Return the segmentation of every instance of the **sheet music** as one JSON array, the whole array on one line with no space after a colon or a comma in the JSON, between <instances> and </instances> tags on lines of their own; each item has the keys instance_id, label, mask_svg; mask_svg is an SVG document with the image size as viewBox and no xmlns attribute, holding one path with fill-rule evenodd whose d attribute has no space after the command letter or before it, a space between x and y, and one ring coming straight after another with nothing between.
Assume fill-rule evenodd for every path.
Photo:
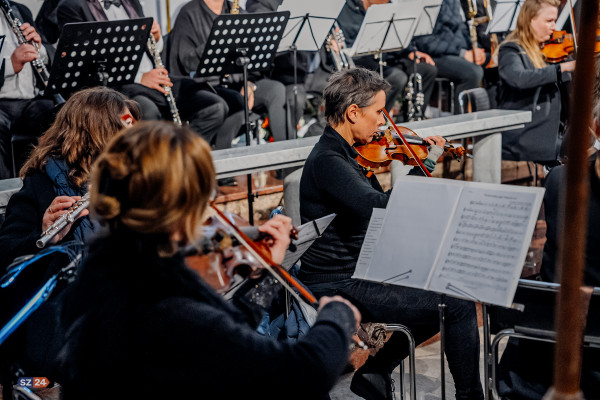
<instances>
[{"instance_id":1,"label":"sheet music","mask_svg":"<svg viewBox=\"0 0 600 400\"><path fill-rule=\"evenodd\" d=\"M459 197L461 188L457 185L432 185L423 183L431 183L431 178L423 178L415 176L401 176L396 181L387 208L387 212L380 239L377 244L371 266L365 279L419 288L423 288L427 283L431 268L434 264L438 250L441 246L448 220Z\"/></svg>"},{"instance_id":2,"label":"sheet music","mask_svg":"<svg viewBox=\"0 0 600 400\"><path fill-rule=\"evenodd\" d=\"M368 9L350 53L353 56L375 53L379 51L388 51L399 50L407 47L411 40L415 29L417 20L422 10L420 2L414 1L410 2L371 5Z\"/></svg>"},{"instance_id":3,"label":"sheet music","mask_svg":"<svg viewBox=\"0 0 600 400\"><path fill-rule=\"evenodd\" d=\"M493 14L493 18L489 24L485 34L496 33L503 33L513 31L516 27L516 23L521 7L525 0L498 0Z\"/></svg>"},{"instance_id":4,"label":"sheet music","mask_svg":"<svg viewBox=\"0 0 600 400\"><path fill-rule=\"evenodd\" d=\"M386 213L386 209L374 208L372 214L362 246L354 273L352 278L363 279L366 275L374 253L376 245L380 235Z\"/></svg>"},{"instance_id":5,"label":"sheet music","mask_svg":"<svg viewBox=\"0 0 600 400\"><path fill-rule=\"evenodd\" d=\"M536 202L537 193L515 191L509 193L504 189L483 191L472 188L464 188L449 227L449 233L442 248L437 262L433 269L429 290L450 293L455 292L458 296L480 300L485 298L487 303L510 306L528 248L525 244L529 243L535 227L536 218L531 218L533 210L536 217L541 202ZM506 304L506 298L511 300Z\"/></svg>"},{"instance_id":6,"label":"sheet music","mask_svg":"<svg viewBox=\"0 0 600 400\"><path fill-rule=\"evenodd\" d=\"M337 214L331 214L319 219L309 222L297 227L298 233L298 239L293 241L296 246L296 251L293 252L288 250L281 265L288 270L299 260L304 253L312 244L327 228L336 215Z\"/></svg>"},{"instance_id":7,"label":"sheet music","mask_svg":"<svg viewBox=\"0 0 600 400\"><path fill-rule=\"evenodd\" d=\"M425 35L430 35L433 31L442 4L442 0L399 0L400 3L417 2L421 8L420 14L416 23L416 28L413 34L414 37Z\"/></svg>"},{"instance_id":8,"label":"sheet music","mask_svg":"<svg viewBox=\"0 0 600 400\"><path fill-rule=\"evenodd\" d=\"M358 259L367 265L357 266L356 278L434 291L462 298L506 306L510 306L531 239L543 197L544 188L489 184L410 176L400 176L395 182L377 242L372 251L372 241L365 241L366 253L373 255L370 261Z\"/></svg>"},{"instance_id":9,"label":"sheet music","mask_svg":"<svg viewBox=\"0 0 600 400\"><path fill-rule=\"evenodd\" d=\"M345 3L345 0L305 0L301 1L295 0L284 0L282 4L279 6L278 11L290 11L290 17L284 31L281 41L277 50L278 52L289 51L291 46L295 44L297 51L318 51L324 42L332 27L337 15L339 15ZM306 15L309 18L304 22Z\"/></svg>"}]
</instances>

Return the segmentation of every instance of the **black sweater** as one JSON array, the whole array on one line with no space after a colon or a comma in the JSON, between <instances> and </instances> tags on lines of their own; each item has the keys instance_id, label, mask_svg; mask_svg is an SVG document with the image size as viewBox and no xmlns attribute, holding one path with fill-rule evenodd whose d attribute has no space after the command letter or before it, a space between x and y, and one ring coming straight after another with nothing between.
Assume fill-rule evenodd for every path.
<instances>
[{"instance_id":1,"label":"black sweater","mask_svg":"<svg viewBox=\"0 0 600 400\"><path fill-rule=\"evenodd\" d=\"M67 297L65 319L69 322L78 321L65 349L65 364L63 370L69 372L63 379L66 399L137 398L157 399L198 397L203 398L315 398L328 392L346 365L354 318L350 309L342 303L332 303L323 308L311 330L294 344L278 341L258 334L245 314L225 301L185 265L182 257L160 258L156 255L156 243L151 239L138 237L133 233L123 233L109 238L100 238L91 246L89 259Z\"/></svg>"},{"instance_id":2,"label":"black sweater","mask_svg":"<svg viewBox=\"0 0 600 400\"><path fill-rule=\"evenodd\" d=\"M302 258L300 279L308 284L326 281L335 281L348 278L353 274L373 208L385 208L391 191L384 192L375 175L367 178L362 168L356 161L357 151L351 146L331 127L327 126L322 136L311 152L305 163L300 185L300 211L302 223L322 217L335 212L336 217L320 238L316 240Z\"/></svg>"}]
</instances>

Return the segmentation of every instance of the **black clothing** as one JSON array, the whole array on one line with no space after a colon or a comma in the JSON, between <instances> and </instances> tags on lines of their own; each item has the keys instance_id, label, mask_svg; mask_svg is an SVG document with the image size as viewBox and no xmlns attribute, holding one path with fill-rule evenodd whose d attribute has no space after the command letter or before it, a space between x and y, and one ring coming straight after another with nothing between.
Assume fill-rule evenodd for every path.
<instances>
[{"instance_id":1,"label":"black clothing","mask_svg":"<svg viewBox=\"0 0 600 400\"><path fill-rule=\"evenodd\" d=\"M22 187L20 191L11 196L6 211L6 218L0 230L0 266L0 275L4 273L5 269L16 257L29 254L35 254L40 251L35 244L42 232L42 221L44 213L56 196L53 184L49 177L42 171L36 171L24 178ZM70 233L65 236L62 241L73 240L73 228ZM76 221L74 227L80 223Z\"/></svg>"},{"instance_id":2,"label":"black clothing","mask_svg":"<svg viewBox=\"0 0 600 400\"><path fill-rule=\"evenodd\" d=\"M561 204L565 195L566 166L559 166L552 169L546 178L544 204L544 211L546 223L546 240L544 248L541 275L544 281L558 282L556 267L556 258L558 250L558 240L560 232L559 223L564 217ZM588 221L586 245L586 261L584 275L584 284L591 286L600 286L600 245L600 233L598 229L600 225L600 181L594 169L595 155L590 162L590 195L588 207Z\"/></svg>"},{"instance_id":3,"label":"black clothing","mask_svg":"<svg viewBox=\"0 0 600 400\"><path fill-rule=\"evenodd\" d=\"M421 36L415 40L418 49L427 53L433 57L448 55L462 56L464 51L472 48L469 32L466 24L461 13L461 8L459 0L443 0L435 26L431 35Z\"/></svg>"},{"instance_id":4,"label":"black clothing","mask_svg":"<svg viewBox=\"0 0 600 400\"><path fill-rule=\"evenodd\" d=\"M300 210L302 223L333 213L337 215L328 227L303 256L299 277L317 297L324 295L341 295L355 304L366 322L399 323L409 326L418 344L425 341L439 331L438 315L439 295L421 290L394 285L385 285L375 282L351 279L366 232L373 208L385 208L389 199L390 192L384 192L374 175L368 178L355 159L358 154L334 129L328 126L306 160L300 184ZM457 391L457 399L479 399L483 397L478 371L479 351L479 339L475 306L472 302L455 299L447 299L447 356ZM405 338L401 335L393 335L383 348L361 368L361 372L370 371L385 376L391 372L407 354ZM421 174L419 168L413 168L409 174Z\"/></svg>"},{"instance_id":5,"label":"black clothing","mask_svg":"<svg viewBox=\"0 0 600 400\"><path fill-rule=\"evenodd\" d=\"M367 178L363 169L354 159L359 153L351 146L331 127L327 126L320 139L311 152L305 163L300 184L301 200L300 204L301 222L305 223L332 213L338 214L325 231L303 255L299 279L307 284L325 281L335 281L348 278L353 274L373 208L385 208L392 191L384 192L375 175ZM347 201L352 198L360 199L360 201Z\"/></svg>"},{"instance_id":6,"label":"black clothing","mask_svg":"<svg viewBox=\"0 0 600 400\"><path fill-rule=\"evenodd\" d=\"M503 355L499 367L499 393L511 399L532 400L541 398L552 383L554 346L551 344L511 338ZM546 190L544 198L544 209L546 224L546 242L544 248L541 270L542 279L549 282L558 282L556 267L558 247L558 238L561 230L559 225L564 217L561 204L564 200L566 177L566 165L553 168L546 178ZM600 287L600 249L598 245L600 239L598 229L600 225L600 180L595 171L595 155L589 163L590 185L590 193L588 215L588 224L586 244L586 263L584 273L584 285ZM583 352L581 387L586 399L600 399L600 350L586 348Z\"/></svg>"},{"instance_id":7,"label":"black clothing","mask_svg":"<svg viewBox=\"0 0 600 400\"><path fill-rule=\"evenodd\" d=\"M205 86L190 79L178 77L169 70L173 84L172 89L177 107L181 118L188 121L191 128L209 141L213 138L230 113L228 104L219 96ZM140 104L142 111L143 119L150 120L162 119L171 120L172 116L165 95L157 90L149 88L139 83L134 83L115 88ZM65 23L79 22L106 21L107 17L98 0L62 0L56 12L60 30ZM138 18L144 16L142 7L138 0L123 0L122 5L130 18Z\"/></svg>"},{"instance_id":8,"label":"black clothing","mask_svg":"<svg viewBox=\"0 0 600 400\"><path fill-rule=\"evenodd\" d=\"M513 42L503 43L499 50L498 68L501 81L499 92L499 108L504 109L532 111L532 122L526 124L524 128L503 132L502 139L502 158L506 160L519 161L552 161L557 159L561 141L559 135L561 107L561 97L559 85L563 80L567 81L570 77L569 73L561 74L559 64L547 66L543 68L535 68L533 64L521 46Z\"/></svg>"},{"instance_id":9,"label":"black clothing","mask_svg":"<svg viewBox=\"0 0 600 400\"><path fill-rule=\"evenodd\" d=\"M354 321L352 310L340 303L332 303L324 307L310 331L296 343L278 342L255 332L252 319L227 302L185 265L183 257L159 258L156 253L156 240L149 235L141 236L133 232L118 232L111 237L101 238L92 244L89 257L65 302L65 320L72 328L62 359L67 376L62 379L65 399L141 398L154 399L181 398L200 395L209 398L313 398L328 393L346 364ZM113 385L97 383L115 382L121 389L115 391Z\"/></svg>"},{"instance_id":10,"label":"black clothing","mask_svg":"<svg viewBox=\"0 0 600 400\"><path fill-rule=\"evenodd\" d=\"M206 4L203 0L193 0L183 6L178 15L174 25L170 34L170 39L167 56L168 68L171 73L177 76L190 76L190 73L195 73L202 56L206 43L211 31L213 22L217 16ZM230 5L228 1L224 1L221 14L230 13ZM217 79L210 82L217 84L221 83Z\"/></svg>"}]
</instances>

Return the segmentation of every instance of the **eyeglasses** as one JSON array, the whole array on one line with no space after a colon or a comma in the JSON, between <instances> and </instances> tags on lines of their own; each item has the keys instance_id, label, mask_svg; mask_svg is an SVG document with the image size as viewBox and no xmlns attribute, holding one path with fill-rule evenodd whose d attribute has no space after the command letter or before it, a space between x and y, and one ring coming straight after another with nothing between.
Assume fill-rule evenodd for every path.
<instances>
[{"instance_id":1,"label":"eyeglasses","mask_svg":"<svg viewBox=\"0 0 600 400\"><path fill-rule=\"evenodd\" d=\"M133 126L137 121L136 120L130 112L128 111L120 116L120 119L122 123L125 128L129 128Z\"/></svg>"}]
</instances>

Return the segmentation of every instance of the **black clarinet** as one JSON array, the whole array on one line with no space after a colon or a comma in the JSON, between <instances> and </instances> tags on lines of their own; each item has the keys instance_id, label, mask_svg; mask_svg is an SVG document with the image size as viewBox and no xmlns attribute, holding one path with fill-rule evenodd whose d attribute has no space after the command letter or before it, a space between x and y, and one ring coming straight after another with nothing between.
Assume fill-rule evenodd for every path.
<instances>
[{"instance_id":1,"label":"black clarinet","mask_svg":"<svg viewBox=\"0 0 600 400\"><path fill-rule=\"evenodd\" d=\"M10 5L8 0L0 0L0 6L11 27L17 38L19 45L27 43L33 45L39 53L38 45L35 42L26 40L20 28L22 24L20 20L16 18ZM37 85L40 90L44 90L47 88L49 79L49 73L46 67L39 57L31 62Z\"/></svg>"}]
</instances>

